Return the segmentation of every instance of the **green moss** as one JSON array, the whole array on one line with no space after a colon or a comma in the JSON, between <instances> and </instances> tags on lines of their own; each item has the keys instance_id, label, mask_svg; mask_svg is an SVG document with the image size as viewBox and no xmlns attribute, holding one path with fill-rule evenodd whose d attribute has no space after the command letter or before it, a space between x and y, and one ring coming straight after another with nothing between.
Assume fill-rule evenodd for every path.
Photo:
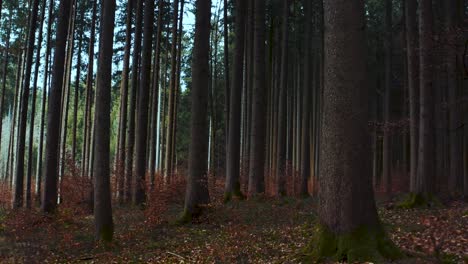
<instances>
[{"instance_id":1,"label":"green moss","mask_svg":"<svg viewBox=\"0 0 468 264\"><path fill-rule=\"evenodd\" d=\"M111 242L113 238L114 229L112 225L104 225L99 232L100 239L105 242Z\"/></svg>"},{"instance_id":2,"label":"green moss","mask_svg":"<svg viewBox=\"0 0 468 264\"><path fill-rule=\"evenodd\" d=\"M443 206L442 205L437 199L434 195L430 194L416 193L409 193L397 206L399 208L404 209L421 208L428 207Z\"/></svg>"},{"instance_id":3,"label":"green moss","mask_svg":"<svg viewBox=\"0 0 468 264\"><path fill-rule=\"evenodd\" d=\"M404 257L400 250L394 245L392 241L388 239L382 228L378 227L373 228L364 226L346 234L337 235L331 231L326 227L322 225L318 225L315 229L315 234L314 238L306 249L305 256L305 261L311 263L320 262L324 260L331 259L337 261L359 262L363 261L382 262L388 259L393 260Z\"/></svg>"},{"instance_id":4,"label":"green moss","mask_svg":"<svg viewBox=\"0 0 468 264\"><path fill-rule=\"evenodd\" d=\"M181 215L176 221L176 225L184 225L192 222L193 216L193 214L186 210L184 210L184 211Z\"/></svg>"},{"instance_id":5,"label":"green moss","mask_svg":"<svg viewBox=\"0 0 468 264\"><path fill-rule=\"evenodd\" d=\"M234 186L232 191L230 192L226 192L224 195L223 202L226 203L230 202L231 201L233 197L235 197L241 200L243 200L246 198L244 194L241 191L241 187L239 182L236 182Z\"/></svg>"}]
</instances>

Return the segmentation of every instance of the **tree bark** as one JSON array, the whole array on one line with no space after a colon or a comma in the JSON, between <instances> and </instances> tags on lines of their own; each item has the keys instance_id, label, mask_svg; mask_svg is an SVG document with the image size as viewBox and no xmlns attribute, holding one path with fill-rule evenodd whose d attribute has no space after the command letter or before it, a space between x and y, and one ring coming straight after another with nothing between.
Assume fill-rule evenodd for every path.
<instances>
[{"instance_id":1,"label":"tree bark","mask_svg":"<svg viewBox=\"0 0 468 264\"><path fill-rule=\"evenodd\" d=\"M95 113L95 131L94 180L94 202L95 236L97 240L111 241L113 236L113 227L110 180L110 133L111 91L111 82L114 28L115 10L115 0L102 0L102 6L101 10L102 20L100 35L100 49L98 61L96 100L97 101Z\"/></svg>"},{"instance_id":2,"label":"tree bark","mask_svg":"<svg viewBox=\"0 0 468 264\"><path fill-rule=\"evenodd\" d=\"M247 5L246 1L236 1L236 15L235 28L236 34L235 43L233 77L233 83L230 96L230 110L227 112L230 113L229 119L228 146L226 156L227 160L226 169L227 167L226 175L225 198L225 202L231 199L232 195L240 197L242 196L240 188L240 151L241 137L240 133L241 129L241 104L244 70L244 54L246 15Z\"/></svg>"},{"instance_id":3,"label":"tree bark","mask_svg":"<svg viewBox=\"0 0 468 264\"><path fill-rule=\"evenodd\" d=\"M68 29L71 1L65 0L61 0L58 14L57 35L55 43L55 49L54 62L52 76L52 82L49 100L48 111L48 121L45 153L46 153L44 169L44 187L41 206L43 212L50 213L55 211L57 203L58 163L59 156L58 149L60 137L60 120L61 98L64 72L65 54L66 44Z\"/></svg>"},{"instance_id":4,"label":"tree bark","mask_svg":"<svg viewBox=\"0 0 468 264\"><path fill-rule=\"evenodd\" d=\"M387 238L378 218L372 187L371 146L368 123L369 113L369 91L367 83L365 26L364 1L358 0L332 0L324 2L324 21L327 26L325 33L325 47L324 84L322 136L320 143L320 155L319 227L312 253L317 260L327 257L334 257L338 261L359 262L374 261L382 257L392 259L401 255L393 243Z\"/></svg>"},{"instance_id":5,"label":"tree bark","mask_svg":"<svg viewBox=\"0 0 468 264\"><path fill-rule=\"evenodd\" d=\"M189 160L189 169L187 177L187 185L183 220L190 220L199 205L207 204L210 200L208 189L207 167L208 147L208 126L207 117L209 77L209 56L210 34L211 4L211 0L196 0L196 14L195 35L193 55L192 70L192 103L191 110L192 114L191 127L191 138Z\"/></svg>"},{"instance_id":6,"label":"tree bark","mask_svg":"<svg viewBox=\"0 0 468 264\"><path fill-rule=\"evenodd\" d=\"M141 45L143 14L143 4L144 0L137 0L135 26L134 46L132 62L132 70L131 89L129 111L129 125L127 133L127 149L125 169L125 201L130 202L132 198L132 191L134 183L133 171L135 142L136 110L137 94L139 70L139 62L141 58Z\"/></svg>"},{"instance_id":7,"label":"tree bark","mask_svg":"<svg viewBox=\"0 0 468 264\"><path fill-rule=\"evenodd\" d=\"M390 129L391 115L391 100L392 78L392 52L393 48L392 41L393 34L392 33L392 15L393 11L392 0L385 0L385 39L384 43L385 55L385 66L384 75L385 83L383 97L383 120L384 124L383 129L383 139L382 156L383 168L381 184L385 193L389 194L391 190L391 166L392 160L390 150L391 146L391 133Z\"/></svg>"},{"instance_id":8,"label":"tree bark","mask_svg":"<svg viewBox=\"0 0 468 264\"><path fill-rule=\"evenodd\" d=\"M266 106L267 102L266 71L265 67L266 59L265 47L266 33L265 17L266 15L266 4L265 0L254 0L254 32L255 36L254 49L255 58L254 59L254 79L255 85L253 90L252 123L250 134L251 142L250 154L251 164L249 171L249 184L248 189L249 195L254 195L265 191L265 184L264 177L265 171L266 125Z\"/></svg>"},{"instance_id":9,"label":"tree bark","mask_svg":"<svg viewBox=\"0 0 468 264\"><path fill-rule=\"evenodd\" d=\"M154 10L154 0L145 0L144 21L144 37L142 54L141 73L139 88L139 97L137 113L138 113L136 141L136 152L135 173L136 181L134 201L136 205L143 205L146 200L146 169L148 137L148 122L149 92L151 84L151 65L153 36Z\"/></svg>"}]
</instances>

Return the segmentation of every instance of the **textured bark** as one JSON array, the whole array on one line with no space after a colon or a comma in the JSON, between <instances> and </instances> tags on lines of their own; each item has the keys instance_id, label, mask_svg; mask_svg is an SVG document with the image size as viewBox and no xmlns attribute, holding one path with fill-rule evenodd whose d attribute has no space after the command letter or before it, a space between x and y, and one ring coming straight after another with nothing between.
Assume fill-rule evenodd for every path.
<instances>
[{"instance_id":1,"label":"textured bark","mask_svg":"<svg viewBox=\"0 0 468 264\"><path fill-rule=\"evenodd\" d=\"M276 159L276 182L277 186L276 193L278 195L286 195L286 168L287 160L286 154L287 146L286 148L287 140L287 105L288 83L288 50L289 28L288 24L289 22L289 0L286 0L282 10L282 41L281 46L282 50L281 63L281 73L279 89L279 102L278 125L278 147Z\"/></svg>"},{"instance_id":2,"label":"textured bark","mask_svg":"<svg viewBox=\"0 0 468 264\"><path fill-rule=\"evenodd\" d=\"M418 68L419 63L418 58L418 50L417 52L418 45L417 12L417 0L406 0L405 11L407 49L408 73L409 106L410 130L410 192L416 192L416 186L418 155L419 112L418 101L419 94L418 77Z\"/></svg>"},{"instance_id":3,"label":"textured bark","mask_svg":"<svg viewBox=\"0 0 468 264\"><path fill-rule=\"evenodd\" d=\"M266 70L265 66L266 60L265 46L266 34L265 15L266 17L266 5L265 0L254 0L254 32L255 36L254 49L255 58L254 59L254 77L255 85L253 90L252 121L252 125L250 133L251 143L250 153L251 165L249 171L249 185L248 189L249 195L254 195L265 191L264 172L265 167L266 129L266 110L267 103Z\"/></svg>"},{"instance_id":4,"label":"textured bark","mask_svg":"<svg viewBox=\"0 0 468 264\"><path fill-rule=\"evenodd\" d=\"M137 123L136 146L136 153L135 172L136 184L135 188L134 201L136 205L143 205L146 200L146 173L148 137L148 129L149 97L149 92L151 85L151 67L153 35L154 11L154 0L145 0L144 21L144 37L142 54L141 73L139 87L138 107L137 111L138 117Z\"/></svg>"},{"instance_id":5,"label":"textured bark","mask_svg":"<svg viewBox=\"0 0 468 264\"><path fill-rule=\"evenodd\" d=\"M172 33L171 56L171 71L169 92L168 111L168 121L166 142L165 165L165 171L164 176L166 181L169 181L172 175L173 171L173 159L174 161L173 145L175 136L173 133L173 127L175 124L174 116L175 108L176 89L177 65L177 42L178 36L177 36L179 0L174 0L173 5L173 10Z\"/></svg>"},{"instance_id":6,"label":"textured bark","mask_svg":"<svg viewBox=\"0 0 468 264\"><path fill-rule=\"evenodd\" d=\"M50 78L49 63L51 55L51 46L52 24L54 19L53 17L54 1L50 0L48 10L47 38L44 71L42 90L41 113L40 128L39 139L38 154L36 170L36 178L35 193L36 195L35 200L40 203L41 190L42 184L42 172L44 141L44 130L46 110L46 105L48 94L48 81Z\"/></svg>"},{"instance_id":7,"label":"textured bark","mask_svg":"<svg viewBox=\"0 0 468 264\"><path fill-rule=\"evenodd\" d=\"M26 138L26 131L28 111L28 105L30 89L30 81L34 51L35 36L37 24L39 4L39 0L34 0L32 3L32 9L29 21L29 26L26 57L24 78L23 79L23 85L20 108L20 117L18 125L19 134L17 148L17 156L15 178L13 201L13 207L18 208L23 206L24 171Z\"/></svg>"},{"instance_id":8,"label":"textured bark","mask_svg":"<svg viewBox=\"0 0 468 264\"><path fill-rule=\"evenodd\" d=\"M139 70L139 62L141 58L141 41L142 33L143 11L143 4L144 0L137 0L136 16L135 21L135 28L134 45L132 63L132 72L131 87L129 111L129 121L127 133L127 152L125 166L125 201L129 202L132 198L132 192L134 180L133 173L135 140L136 112L137 95Z\"/></svg>"},{"instance_id":9,"label":"textured bark","mask_svg":"<svg viewBox=\"0 0 468 264\"><path fill-rule=\"evenodd\" d=\"M391 164L392 160L390 151L391 139L390 123L391 121L391 100L392 78L392 52L393 48L392 41L393 34L392 33L392 0L385 0L385 38L384 42L385 54L384 84L383 105L383 120L384 124L383 135L382 160L383 163L382 168L383 169L381 182L384 192L388 194L391 190Z\"/></svg>"},{"instance_id":10,"label":"textured bark","mask_svg":"<svg viewBox=\"0 0 468 264\"><path fill-rule=\"evenodd\" d=\"M26 207L29 208L31 207L31 199L32 201L31 192L31 182L33 170L33 158L34 136L34 124L36 109L37 87L41 54L43 26L45 11L46 1L44 0L42 3L40 14L41 14L39 21L40 23L39 29L37 51L36 49L35 69L32 91L32 98L30 120L29 140L28 155L27 171L26 186Z\"/></svg>"},{"instance_id":11,"label":"textured bark","mask_svg":"<svg viewBox=\"0 0 468 264\"><path fill-rule=\"evenodd\" d=\"M94 172L94 207L95 229L95 236L97 240L111 241L113 236L113 226L110 181L110 135L111 93L111 83L113 44L114 29L115 9L115 0L102 0L102 7L101 11L102 21L100 35L100 49L98 61L96 100L97 101L95 115L95 139Z\"/></svg>"},{"instance_id":12,"label":"textured bark","mask_svg":"<svg viewBox=\"0 0 468 264\"><path fill-rule=\"evenodd\" d=\"M419 57L420 67L420 78L419 82L420 92L420 117L418 174L416 185L416 193L428 196L434 193L435 189L435 166L436 162L435 157L435 144L434 103L433 70L432 60L433 36L433 28L432 1L428 0L421 0L419 3L419 27L420 49Z\"/></svg>"},{"instance_id":13,"label":"textured bark","mask_svg":"<svg viewBox=\"0 0 468 264\"><path fill-rule=\"evenodd\" d=\"M150 174L151 188L154 184L155 171L156 167L156 160L157 152L156 152L158 141L157 143L158 120L159 100L160 91L159 87L160 83L161 58L162 40L162 35L164 24L163 25L164 7L164 0L159 0L158 5L159 12L157 26L157 33L156 40L154 65L153 76L153 86L152 84L153 94L152 102L153 110L151 124L151 139L150 146L151 144L150 163Z\"/></svg>"},{"instance_id":14,"label":"textured bark","mask_svg":"<svg viewBox=\"0 0 468 264\"><path fill-rule=\"evenodd\" d=\"M225 199L229 200L232 195L241 196L240 183L240 168L241 120L241 103L244 74L244 56L246 13L246 9L247 5L246 1L236 1L236 12L235 31L236 35L235 42L233 73L233 82L230 97L229 123L228 142L228 146L226 156L227 160L226 169Z\"/></svg>"},{"instance_id":15,"label":"textured bark","mask_svg":"<svg viewBox=\"0 0 468 264\"><path fill-rule=\"evenodd\" d=\"M55 43L55 51L52 78L52 82L48 107L48 120L45 155L44 174L44 187L41 206L43 212L50 213L55 211L57 203L58 163L59 154L58 152L60 129L60 115L62 87L63 82L66 44L71 2L67 0L61 0L59 8L57 30L57 35Z\"/></svg>"},{"instance_id":16,"label":"textured bark","mask_svg":"<svg viewBox=\"0 0 468 264\"><path fill-rule=\"evenodd\" d=\"M119 146L117 154L117 160L116 164L118 181L118 196L119 202L121 205L124 201L125 183L125 174L124 176L125 168L126 146L127 116L128 108L128 90L130 59L131 46L132 30L132 23L133 7L134 1L128 1L127 7L126 28L126 34L123 67L122 73L121 88L120 114L119 127L119 136L118 140L119 142Z\"/></svg>"},{"instance_id":17,"label":"textured bark","mask_svg":"<svg viewBox=\"0 0 468 264\"><path fill-rule=\"evenodd\" d=\"M458 27L456 19L456 5L455 1L444 1L445 5L445 33L448 44L446 48L446 58L445 65L448 76L447 82L449 118L449 154L450 162L449 169L448 186L450 194L455 195L461 191L462 155L462 139L459 127L460 126L459 107L457 100L458 96L457 73L456 65L457 57L457 50L455 46L457 43L457 38L456 36Z\"/></svg>"},{"instance_id":18,"label":"textured bark","mask_svg":"<svg viewBox=\"0 0 468 264\"><path fill-rule=\"evenodd\" d=\"M191 138L189 160L189 169L187 177L187 185L184 210L184 218L189 219L195 212L198 206L209 203L210 199L208 189L207 175L208 139L208 126L207 117L209 77L209 56L210 34L211 0L196 0L196 17L194 47L193 53L192 72L192 103L191 110L192 114L191 127Z\"/></svg>"},{"instance_id":19,"label":"textured bark","mask_svg":"<svg viewBox=\"0 0 468 264\"><path fill-rule=\"evenodd\" d=\"M381 256L390 258L396 250L386 238L378 218L372 189L371 146L368 123L369 113L369 93L366 70L366 54L364 0L332 0L324 2L326 32L325 30L324 100L320 163L319 221L322 228L317 238L318 244L312 244L314 257L319 259L334 256L338 261L346 260L350 262L375 261Z\"/></svg>"}]
</instances>

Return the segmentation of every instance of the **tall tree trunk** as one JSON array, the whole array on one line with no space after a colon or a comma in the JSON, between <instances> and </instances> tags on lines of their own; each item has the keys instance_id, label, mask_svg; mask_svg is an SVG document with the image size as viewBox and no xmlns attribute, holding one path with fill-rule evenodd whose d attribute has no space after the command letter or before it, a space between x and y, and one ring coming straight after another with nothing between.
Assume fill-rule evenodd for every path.
<instances>
[{"instance_id":1,"label":"tall tree trunk","mask_svg":"<svg viewBox=\"0 0 468 264\"><path fill-rule=\"evenodd\" d=\"M40 24L38 38L38 42L37 47L35 65L35 71L32 90L32 98L30 120L29 140L28 155L27 174L26 185L26 207L29 208L31 207L31 182L33 170L33 158L34 136L34 130L35 126L34 123L36 112L37 83L38 83L39 70L41 55L42 40L43 38L42 34L43 32L43 23L45 15L45 11L46 1L44 0L42 3L40 20Z\"/></svg>"},{"instance_id":2,"label":"tall tree trunk","mask_svg":"<svg viewBox=\"0 0 468 264\"><path fill-rule=\"evenodd\" d=\"M461 148L462 144L461 135L459 127L460 123L459 111L459 106L457 100L458 96L457 73L456 65L457 57L457 50L455 47L457 40L456 33L457 35L456 6L455 1L444 1L445 5L445 31L448 44L446 48L446 68L448 75L447 84L448 92L449 126L449 158L450 158L448 187L450 195L455 195L461 191L461 181L462 150Z\"/></svg>"},{"instance_id":3,"label":"tall tree trunk","mask_svg":"<svg viewBox=\"0 0 468 264\"><path fill-rule=\"evenodd\" d=\"M418 76L418 67L419 63L418 58L418 45L417 12L417 0L406 0L405 10L406 32L407 45L408 77L409 102L410 134L410 192L416 192L416 183L418 163L418 147L419 115L418 99L419 95Z\"/></svg>"},{"instance_id":4,"label":"tall tree trunk","mask_svg":"<svg viewBox=\"0 0 468 264\"><path fill-rule=\"evenodd\" d=\"M324 2L325 20L327 27L325 34L324 100L320 164L319 220L320 226L311 254L318 259L334 256L338 261L359 262L374 261L382 257L392 259L401 255L386 235L379 221L372 191L371 148L368 125L369 111L368 107L369 97L366 72L366 52L364 2L360 0L332 0Z\"/></svg>"},{"instance_id":5,"label":"tall tree trunk","mask_svg":"<svg viewBox=\"0 0 468 264\"><path fill-rule=\"evenodd\" d=\"M391 120L391 102L392 76L392 51L393 47L392 42L392 15L393 11L392 0L385 0L385 39L384 43L385 53L385 83L383 97L383 120L384 124L383 129L383 141L382 154L383 170L381 183L385 193L389 194L391 190L391 164L392 160L390 152L391 138L390 124Z\"/></svg>"},{"instance_id":6,"label":"tall tree trunk","mask_svg":"<svg viewBox=\"0 0 468 264\"><path fill-rule=\"evenodd\" d=\"M282 50L281 65L281 79L279 87L279 102L278 125L278 149L276 159L276 182L277 186L276 195L286 195L286 163L287 125L287 104L288 82L288 58L289 20L289 9L290 1L286 0L283 4L284 4L282 11L282 41L281 46Z\"/></svg>"},{"instance_id":7,"label":"tall tree trunk","mask_svg":"<svg viewBox=\"0 0 468 264\"><path fill-rule=\"evenodd\" d=\"M225 118L226 116L225 125L226 149L228 149L229 134L230 114L230 96L231 92L230 89L230 85L229 54L229 39L228 10L228 0L223 0L224 5L223 12L223 18L224 24L223 22L224 30L223 34L224 40L224 66L225 88Z\"/></svg>"},{"instance_id":8,"label":"tall tree trunk","mask_svg":"<svg viewBox=\"0 0 468 264\"><path fill-rule=\"evenodd\" d=\"M146 199L146 184L145 179L146 174L148 135L148 120L149 92L151 84L151 65L153 36L154 12L154 0L146 0L145 4L144 19L144 37L142 54L141 73L139 88L139 96L137 113L138 113L136 141L136 149L135 178L136 176L135 196L134 200L136 205L143 205Z\"/></svg>"},{"instance_id":9,"label":"tall tree trunk","mask_svg":"<svg viewBox=\"0 0 468 264\"><path fill-rule=\"evenodd\" d=\"M100 35L100 49L98 63L98 69L96 95L96 102L95 119L95 151L94 162L97 166L94 166L94 201L95 235L97 240L111 241L113 236L113 226L110 181L110 132L111 96L111 84L113 44L114 29L115 9L115 0L103 0L101 12L102 16L102 21Z\"/></svg>"},{"instance_id":10,"label":"tall tree trunk","mask_svg":"<svg viewBox=\"0 0 468 264\"><path fill-rule=\"evenodd\" d=\"M90 37L89 45L88 50L88 63L86 85L85 105L84 132L83 131L84 136L82 152L82 176L91 177L91 172L89 171L90 157L91 149L90 151L91 139L91 120L92 100L94 77L94 50L96 34L96 26L95 26L97 18L97 0L93 0Z\"/></svg>"},{"instance_id":11,"label":"tall tree trunk","mask_svg":"<svg viewBox=\"0 0 468 264\"><path fill-rule=\"evenodd\" d=\"M208 104L209 70L210 23L211 15L211 0L196 0L196 17L194 47L193 52L192 72L192 102L191 111L192 115L191 126L191 136L189 160L189 167L183 220L190 220L199 205L207 204L210 200L208 189L207 166L208 150L207 145L208 133L207 110Z\"/></svg>"},{"instance_id":12,"label":"tall tree trunk","mask_svg":"<svg viewBox=\"0 0 468 264\"><path fill-rule=\"evenodd\" d=\"M174 117L175 106L176 84L177 68L176 70L177 56L177 36L179 0L174 0L173 5L172 37L171 56L171 72L169 94L168 117L168 123L167 130L165 162L166 163L164 176L167 182L169 181L172 175L173 171L173 161L174 155L172 145L174 136L173 133L173 126L175 122Z\"/></svg>"},{"instance_id":13,"label":"tall tree trunk","mask_svg":"<svg viewBox=\"0 0 468 264\"><path fill-rule=\"evenodd\" d=\"M27 50L26 57L25 72L23 80L23 86L21 98L21 105L20 120L18 124L19 134L18 141L15 182L15 185L13 199L13 207L18 208L23 206L24 171L26 131L28 111L28 105L30 89L30 78L33 59L35 38L37 24L39 4L39 0L34 0L32 4L32 9L29 21L29 26Z\"/></svg>"},{"instance_id":14,"label":"tall tree trunk","mask_svg":"<svg viewBox=\"0 0 468 264\"><path fill-rule=\"evenodd\" d=\"M236 1L236 16L235 27L236 35L235 42L233 78L233 83L230 96L230 110L228 111L230 114L229 120L228 145L226 156L227 160L226 169L227 167L226 176L225 197L225 201L231 200L232 195L240 197L242 196L240 185L240 151L241 137L240 133L241 129L241 104L244 70L244 54L246 15L247 5L246 1Z\"/></svg>"},{"instance_id":15,"label":"tall tree trunk","mask_svg":"<svg viewBox=\"0 0 468 264\"><path fill-rule=\"evenodd\" d=\"M136 113L136 109L139 69L139 62L141 58L141 45L143 14L143 4L144 0L137 0L135 26L134 46L132 62L132 70L131 89L129 111L129 126L127 132L127 151L125 169L125 201L130 202L132 198L132 191L134 182L133 171L135 139Z\"/></svg>"},{"instance_id":16,"label":"tall tree trunk","mask_svg":"<svg viewBox=\"0 0 468 264\"><path fill-rule=\"evenodd\" d=\"M40 203L42 181L42 166L43 160L44 134L44 130L46 110L46 105L48 94L48 81L50 78L49 63L51 55L51 45L52 29L54 4L54 0L50 0L48 10L47 38L44 71L42 90L41 112L40 131L39 139L38 156L36 170L36 179L35 191L36 195L35 200Z\"/></svg>"},{"instance_id":17,"label":"tall tree trunk","mask_svg":"<svg viewBox=\"0 0 468 264\"><path fill-rule=\"evenodd\" d=\"M134 1L128 1L127 7L126 28L126 33L125 46L123 66L122 74L121 87L120 122L120 129L118 141L119 141L119 148L117 154L117 165L116 163L118 182L118 196L119 202L121 205L124 201L125 183L125 176L124 174L125 170L126 148L127 119L128 105L128 96L130 57L131 48L132 30L132 22L133 8Z\"/></svg>"},{"instance_id":18,"label":"tall tree trunk","mask_svg":"<svg viewBox=\"0 0 468 264\"><path fill-rule=\"evenodd\" d=\"M3 62L2 71L1 85L0 106L0 151L1 149L3 122L3 117L5 105L6 89L6 84L7 76L10 51L10 44L11 30L12 24L10 19L9 26L7 32L7 36L3 58L4 58ZM0 13L1 11L1 5L0 7Z\"/></svg>"},{"instance_id":19,"label":"tall tree trunk","mask_svg":"<svg viewBox=\"0 0 468 264\"><path fill-rule=\"evenodd\" d=\"M59 154L58 149L60 137L60 116L62 88L63 82L66 44L71 4L71 1L65 0L61 0L59 6L57 30L57 35L55 43L55 49L54 62L52 76L52 82L48 107L48 119L45 155L44 176L44 188L41 206L43 212L50 213L55 211L57 203L58 163L59 159Z\"/></svg>"},{"instance_id":20,"label":"tall tree trunk","mask_svg":"<svg viewBox=\"0 0 468 264\"><path fill-rule=\"evenodd\" d=\"M433 46L433 36L432 32L433 28L432 1L428 0L421 0L419 3L419 25L420 51L419 55L420 67L420 78L419 82L420 92L420 123L418 177L416 185L416 193L427 198L434 193L435 189L435 173L434 173L436 161L435 160L435 144L434 103L433 71L432 66L433 60L431 55Z\"/></svg>"},{"instance_id":21,"label":"tall tree trunk","mask_svg":"<svg viewBox=\"0 0 468 264\"><path fill-rule=\"evenodd\" d=\"M255 56L254 61L254 79L255 85L253 90L252 119L252 124L250 133L251 143L250 153L251 165L249 171L249 182L248 191L249 195L254 195L265 191L264 171L265 167L266 127L266 110L267 103L266 70L265 66L266 60L265 46L266 34L265 15L266 17L266 4L265 0L255 0L254 5L254 32L255 36L254 47L254 52Z\"/></svg>"}]
</instances>

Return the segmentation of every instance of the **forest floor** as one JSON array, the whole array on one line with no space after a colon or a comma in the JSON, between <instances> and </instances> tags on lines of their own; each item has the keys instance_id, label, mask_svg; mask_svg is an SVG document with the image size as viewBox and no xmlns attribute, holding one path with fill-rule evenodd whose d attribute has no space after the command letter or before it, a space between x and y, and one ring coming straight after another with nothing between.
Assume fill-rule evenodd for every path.
<instances>
[{"instance_id":1,"label":"forest floor","mask_svg":"<svg viewBox=\"0 0 468 264\"><path fill-rule=\"evenodd\" d=\"M290 198L276 199L258 198L250 201L234 201L224 206L219 202L205 208L202 216L189 225L177 225L174 221L181 210L181 203L175 203L164 210L164 217L155 216L146 209L114 207L115 235L113 244L95 244L93 234L93 216L79 216L76 211L63 209L57 216L53 218L29 211L0 211L0 263L178 263L299 263L303 249L311 239L316 218L314 214L314 203L312 199L302 200ZM414 256L398 263L468 263L468 204L460 202L452 202L440 208L404 210L395 208L388 204L379 204L379 213L390 236L396 244Z\"/></svg>"}]
</instances>

